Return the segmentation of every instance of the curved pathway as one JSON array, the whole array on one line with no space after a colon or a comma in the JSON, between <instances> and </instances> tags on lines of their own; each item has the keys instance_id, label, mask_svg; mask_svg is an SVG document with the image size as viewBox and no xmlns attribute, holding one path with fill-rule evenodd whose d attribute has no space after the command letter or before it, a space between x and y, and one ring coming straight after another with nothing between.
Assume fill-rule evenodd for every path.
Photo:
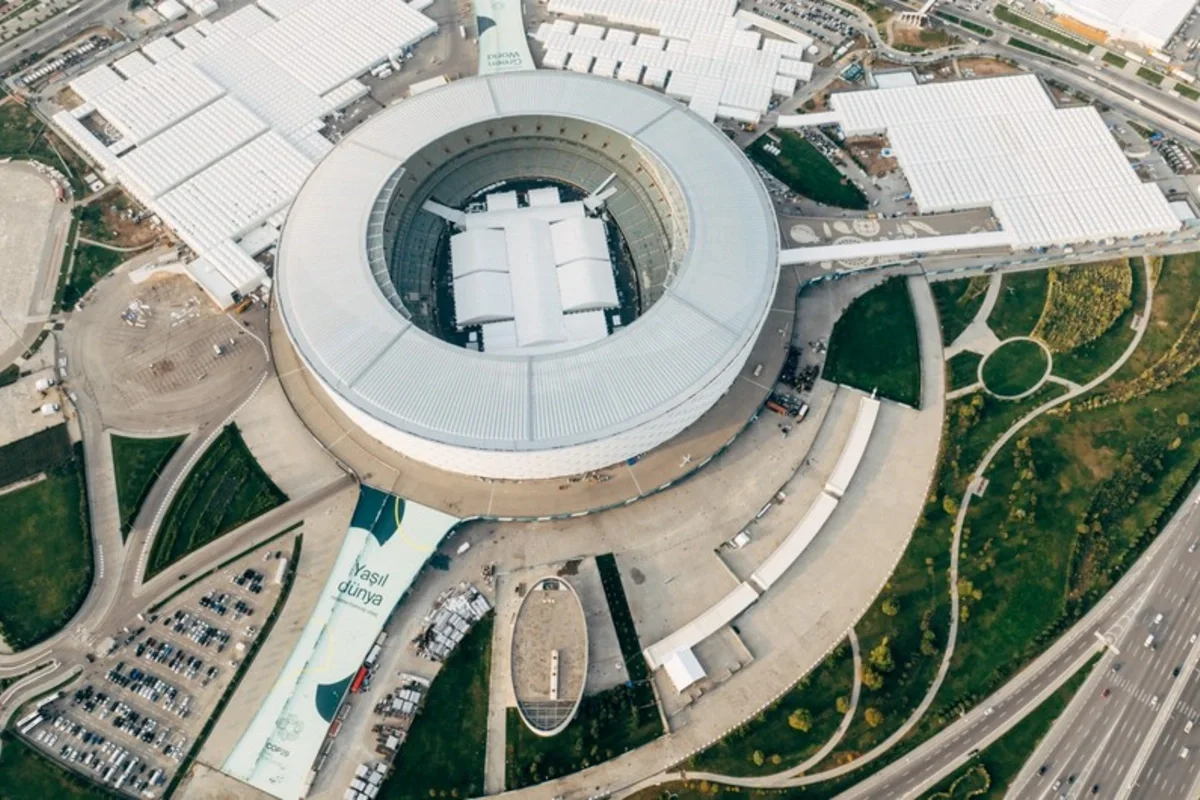
<instances>
[{"instance_id":1,"label":"curved pathway","mask_svg":"<svg viewBox=\"0 0 1200 800\"><path fill-rule=\"evenodd\" d=\"M1154 289L1148 265L1145 261L1147 291L1143 310L1133 339L1119 358L1094 379L1035 408L1011 426L992 444L972 474L968 488L961 501L952 539L950 574L951 622L946 645L938 671L926 695L902 726L874 748L852 762L810 775L794 775L790 771L767 777L750 779L731 776L687 774L689 778L702 778L728 785L747 787L795 787L827 781L852 772L881 757L910 733L931 707L948 673L954 655L959 625L960 599L958 590L960 549L963 528L975 485L999 453L1020 430L1042 414L1101 385L1124 365L1139 345L1147 327L1154 296ZM657 783L682 776L663 776Z\"/></svg>"}]
</instances>

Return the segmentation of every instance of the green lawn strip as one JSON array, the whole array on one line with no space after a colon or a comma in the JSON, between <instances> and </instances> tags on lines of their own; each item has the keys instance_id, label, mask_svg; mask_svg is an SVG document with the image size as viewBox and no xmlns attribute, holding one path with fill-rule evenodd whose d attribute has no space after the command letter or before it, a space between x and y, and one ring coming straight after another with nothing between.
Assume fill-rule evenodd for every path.
<instances>
[{"instance_id":1,"label":"green lawn strip","mask_svg":"<svg viewBox=\"0 0 1200 800\"><path fill-rule=\"evenodd\" d=\"M562 732L552 737L543 737L531 732L514 708L506 709L506 789L521 788L582 770L649 743L662 734L662 724L652 692L640 692L627 685L620 685L596 694L584 697L577 715Z\"/></svg>"},{"instance_id":2,"label":"green lawn strip","mask_svg":"<svg viewBox=\"0 0 1200 800\"><path fill-rule=\"evenodd\" d=\"M820 664L779 699L752 719L717 743L689 759L686 768L691 771L704 771L730 775L755 775L770 774L800 764L819 750L835 733L846 711L838 709L839 701L849 704L854 678L853 655L848 642L843 642ZM790 721L808 726L807 730L798 730ZM793 715L800 710L805 711L793 720Z\"/></svg>"},{"instance_id":3,"label":"green lawn strip","mask_svg":"<svg viewBox=\"0 0 1200 800\"><path fill-rule=\"evenodd\" d=\"M20 375L20 367L16 364L12 364L0 371L0 387L11 385L19 379Z\"/></svg>"},{"instance_id":4,"label":"green lawn strip","mask_svg":"<svg viewBox=\"0 0 1200 800\"><path fill-rule=\"evenodd\" d=\"M884 589L856 627L865 659L886 640L894 666L890 672L871 666L883 680L880 689L864 688L857 713L840 745L812 773L840 765L868 751L901 726L929 689L943 653L950 612L948 574L953 525L959 502L975 466L994 440L1024 414L1065 391L1060 385L1047 385L1022 401L1001 401L979 392L949 402L938 467L925 508L917 522L910 542ZM884 716L874 727L865 720L865 709L874 707Z\"/></svg>"},{"instance_id":5,"label":"green lawn strip","mask_svg":"<svg viewBox=\"0 0 1200 800\"><path fill-rule=\"evenodd\" d=\"M952 14L939 10L935 10L934 15L944 20L985 37L991 37L994 32L993 30L967 19L961 18Z\"/></svg>"},{"instance_id":6,"label":"green lawn strip","mask_svg":"<svg viewBox=\"0 0 1200 800\"><path fill-rule=\"evenodd\" d=\"M986 275L973 278L944 281L931 281L930 285L937 308L944 346L949 347L970 324L983 303L990 278Z\"/></svg>"},{"instance_id":7,"label":"green lawn strip","mask_svg":"<svg viewBox=\"0 0 1200 800\"><path fill-rule=\"evenodd\" d=\"M835 324L829 343L828 354L823 375L828 380L849 385L867 392L877 391L880 396L915 407L919 407L921 390L921 372L917 324L905 277L894 277L855 299Z\"/></svg>"},{"instance_id":8,"label":"green lawn strip","mask_svg":"<svg viewBox=\"0 0 1200 800\"><path fill-rule=\"evenodd\" d=\"M983 786L985 790L972 796L980 800L1002 800L1022 768L1033 754L1042 739L1065 709L1091 672L1100 656L1096 655L1077 672L1011 729L990 745L983 749L977 757L946 778L922 796L922 800L952 800L969 796L964 790L967 786ZM974 772L976 777L968 777Z\"/></svg>"},{"instance_id":9,"label":"green lawn strip","mask_svg":"<svg viewBox=\"0 0 1200 800\"><path fill-rule=\"evenodd\" d=\"M1139 347L1117 373L1106 384L1106 388L1111 389L1134 378L1150 367L1167 353L1182 333L1196 309L1200 290L1200 253L1165 256L1155 287L1150 319ZM1135 301L1134 310L1141 314L1141 306Z\"/></svg>"},{"instance_id":10,"label":"green lawn strip","mask_svg":"<svg viewBox=\"0 0 1200 800\"><path fill-rule=\"evenodd\" d=\"M90 203L80 208L80 235L84 238L96 241L105 242L115 237L104 224L104 217L102 205L106 200L102 199Z\"/></svg>"},{"instance_id":11,"label":"green lawn strip","mask_svg":"<svg viewBox=\"0 0 1200 800\"><path fill-rule=\"evenodd\" d=\"M110 800L124 796L107 790L76 773L66 770L43 755L10 731L4 731L0 737L0 800Z\"/></svg>"},{"instance_id":12,"label":"green lawn strip","mask_svg":"<svg viewBox=\"0 0 1200 800\"><path fill-rule=\"evenodd\" d=\"M763 136L756 140L747 151L748 156L794 191L817 202L832 206L853 209L865 209L869 206L865 195L838 170L819 150L802 136L788 131L776 131L771 135L777 137L780 154L776 156L764 149L773 143L771 137Z\"/></svg>"},{"instance_id":13,"label":"green lawn strip","mask_svg":"<svg viewBox=\"0 0 1200 800\"><path fill-rule=\"evenodd\" d=\"M127 258L128 254L95 245L79 244L76 248L70 275L64 290L63 303L65 307L71 308L101 279L122 263Z\"/></svg>"},{"instance_id":14,"label":"green lawn strip","mask_svg":"<svg viewBox=\"0 0 1200 800\"><path fill-rule=\"evenodd\" d=\"M1068 64L1074 64L1069 60L1053 52L1014 36L1010 36L1008 40L1008 45L1021 50L1053 60Z\"/></svg>"},{"instance_id":15,"label":"green lawn strip","mask_svg":"<svg viewBox=\"0 0 1200 800\"><path fill-rule=\"evenodd\" d=\"M1027 336L1032 332L1042 313L1046 298L1048 285L1048 270L1031 271L1005 274L998 299L987 321L989 326L1001 340L1016 336Z\"/></svg>"},{"instance_id":16,"label":"green lawn strip","mask_svg":"<svg viewBox=\"0 0 1200 800\"><path fill-rule=\"evenodd\" d=\"M285 502L287 496L274 485L251 454L235 424L226 427L205 452L179 489L154 540L147 567L147 579L186 555Z\"/></svg>"},{"instance_id":17,"label":"green lawn strip","mask_svg":"<svg viewBox=\"0 0 1200 800\"><path fill-rule=\"evenodd\" d=\"M1041 25L1013 12L1007 7L1003 5L997 5L994 10L995 16L1000 20L1009 24L1022 28L1042 37L1059 43L1083 53L1090 53L1093 48L1092 44L1084 42L1057 30Z\"/></svg>"},{"instance_id":18,"label":"green lawn strip","mask_svg":"<svg viewBox=\"0 0 1200 800\"><path fill-rule=\"evenodd\" d=\"M296 537L280 590L280 594L259 634L249 646L245 655L232 680L223 693L209 718L181 763L179 768L163 794L164 799L174 797L176 788L186 775L228 704L232 699L258 653L267 640L290 595L300 561L303 537L302 533ZM222 567L245 554L245 552L221 565Z\"/></svg>"},{"instance_id":19,"label":"green lawn strip","mask_svg":"<svg viewBox=\"0 0 1200 800\"><path fill-rule=\"evenodd\" d=\"M490 615L474 626L439 670L406 739L397 756L393 773L383 785L378 800L427 800L431 797L473 797L482 794L485 763L485 746L488 714L491 644L494 616Z\"/></svg>"},{"instance_id":20,"label":"green lawn strip","mask_svg":"<svg viewBox=\"0 0 1200 800\"><path fill-rule=\"evenodd\" d=\"M60 630L83 603L91 583L93 566L87 516L86 490L83 473L82 447L77 447L75 458L51 469L44 480L0 496L0 519L4 520L4 535L0 537L0 629L9 645L17 649L27 648Z\"/></svg>"},{"instance_id":21,"label":"green lawn strip","mask_svg":"<svg viewBox=\"0 0 1200 800\"><path fill-rule=\"evenodd\" d=\"M10 443L0 448L0 487L25 479L63 464L72 458L73 452L65 422Z\"/></svg>"},{"instance_id":22,"label":"green lawn strip","mask_svg":"<svg viewBox=\"0 0 1200 800\"><path fill-rule=\"evenodd\" d=\"M978 381L978 366L982 358L980 354L968 351L961 351L947 361L947 373L948 391L952 391L972 385Z\"/></svg>"},{"instance_id":23,"label":"green lawn strip","mask_svg":"<svg viewBox=\"0 0 1200 800\"><path fill-rule=\"evenodd\" d=\"M123 538L127 535L142 505L162 470L186 437L146 438L126 437L112 434L111 441L121 524L121 533Z\"/></svg>"},{"instance_id":24,"label":"green lawn strip","mask_svg":"<svg viewBox=\"0 0 1200 800\"><path fill-rule=\"evenodd\" d=\"M1054 357L1053 374L1080 384L1086 383L1102 373L1121 356L1135 335L1132 325L1135 316L1141 314L1145 303L1146 283L1145 272L1140 259L1135 259L1131 266L1133 284L1130 306L1104 334L1088 343L1067 352L1056 353Z\"/></svg>"},{"instance_id":25,"label":"green lawn strip","mask_svg":"<svg viewBox=\"0 0 1200 800\"><path fill-rule=\"evenodd\" d=\"M1024 339L1004 343L983 361L982 375L985 386L994 394L1004 397L1012 397L1027 391L1037 384L1045 374L1049 360L1041 345L1033 341Z\"/></svg>"},{"instance_id":26,"label":"green lawn strip","mask_svg":"<svg viewBox=\"0 0 1200 800\"><path fill-rule=\"evenodd\" d=\"M596 556L596 563L629 678L636 682L645 681L650 677L645 661L641 653L641 647L614 555L610 553Z\"/></svg>"},{"instance_id":27,"label":"green lawn strip","mask_svg":"<svg viewBox=\"0 0 1200 800\"><path fill-rule=\"evenodd\" d=\"M1176 82L1175 86L1173 87L1175 92L1188 99L1194 101L1200 100L1200 92L1182 82Z\"/></svg>"},{"instance_id":28,"label":"green lawn strip","mask_svg":"<svg viewBox=\"0 0 1200 800\"><path fill-rule=\"evenodd\" d=\"M1103 61L1118 68L1123 69L1128 65L1128 60L1125 58L1111 52L1105 52L1103 56Z\"/></svg>"},{"instance_id":29,"label":"green lawn strip","mask_svg":"<svg viewBox=\"0 0 1200 800\"><path fill-rule=\"evenodd\" d=\"M1157 86L1163 82L1165 76L1153 70L1141 66L1137 71L1137 76Z\"/></svg>"}]
</instances>

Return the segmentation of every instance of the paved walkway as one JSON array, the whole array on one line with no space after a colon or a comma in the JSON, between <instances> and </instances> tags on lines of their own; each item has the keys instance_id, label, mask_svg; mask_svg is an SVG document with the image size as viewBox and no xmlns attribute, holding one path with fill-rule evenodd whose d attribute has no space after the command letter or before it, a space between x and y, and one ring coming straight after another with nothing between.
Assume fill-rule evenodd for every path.
<instances>
[{"instance_id":1,"label":"paved walkway","mask_svg":"<svg viewBox=\"0 0 1200 800\"><path fill-rule=\"evenodd\" d=\"M999 297L1002 280L1001 274L997 272L991 275L983 303L970 324L955 340L946 347L945 354L946 361L961 352L968 351L986 356L1000 346L1000 340L986 323Z\"/></svg>"},{"instance_id":2,"label":"paved walkway","mask_svg":"<svg viewBox=\"0 0 1200 800\"><path fill-rule=\"evenodd\" d=\"M886 583L907 546L936 465L943 415L943 388L940 332L931 291L923 275L908 278L917 314L922 360L922 407L919 412L886 401L857 477L823 532L778 584L738 620L739 631L755 659L672 718L673 732L645 746L571 776L501 796L541 800L553 796L580 798L663 782L675 776L667 770L750 719L817 664L846 637ZM816 447L810 464L802 470L815 496L820 482L811 478L812 472L830 468L844 444L844 431ZM578 529L528 540L527 547L542 550L541 563L552 561L548 549L579 548ZM689 509L646 545L663 551L696 524ZM789 493L788 501L770 516L802 515L807 508L804 495ZM624 518L619 511L595 518L606 525L601 537L611 536ZM858 392L839 388L840 402L857 405ZM835 410L827 416L834 421L843 415ZM602 540L586 546L604 547Z\"/></svg>"}]
</instances>

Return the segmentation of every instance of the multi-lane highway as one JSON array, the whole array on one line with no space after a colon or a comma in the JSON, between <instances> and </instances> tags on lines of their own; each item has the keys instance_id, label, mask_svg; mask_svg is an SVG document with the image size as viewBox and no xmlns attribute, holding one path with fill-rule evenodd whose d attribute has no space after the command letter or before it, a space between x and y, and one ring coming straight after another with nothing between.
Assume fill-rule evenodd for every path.
<instances>
[{"instance_id":1,"label":"multi-lane highway","mask_svg":"<svg viewBox=\"0 0 1200 800\"><path fill-rule=\"evenodd\" d=\"M1065 713L1018 777L1009 797L1032 798L1132 797L1193 798L1192 784L1200 779L1200 756L1179 759L1180 736L1200 747L1200 683L1191 662L1200 658L1200 637L1193 643L1190 635L1200 631L1200 561L1200 549L1188 551L1200 537L1200 485L1192 490L1180 511L1138 563L1096 607L1027 668L956 723L909 754L846 792L841 798L916 797L954 771L1020 721L1097 652L1106 653ZM1117 793L1131 768L1159 713L1166 720L1161 745L1153 748L1132 793ZM1172 714L1171 684L1188 681ZM1198 722L1193 732L1183 735L1183 727L1192 714ZM1153 627L1156 639L1154 651L1142 646ZM1171 675L1175 666L1182 666L1178 680ZM1157 693L1157 709L1149 707ZM1123 665L1113 673L1114 662ZM1045 763L1045 774L1036 774ZM1153 623L1159 612L1163 621Z\"/></svg>"},{"instance_id":2,"label":"multi-lane highway","mask_svg":"<svg viewBox=\"0 0 1200 800\"><path fill-rule=\"evenodd\" d=\"M1017 796L1043 799L1094 796L1108 798L1146 797L1187 798L1200 773L1200 758L1192 754L1200 745L1200 686L1195 667L1200 658L1200 551L1197 507L1194 501L1185 510L1186 528L1171 548L1155 580L1128 610L1130 621L1113 639L1115 647L1106 656L1022 772L1014 788Z\"/></svg>"}]
</instances>

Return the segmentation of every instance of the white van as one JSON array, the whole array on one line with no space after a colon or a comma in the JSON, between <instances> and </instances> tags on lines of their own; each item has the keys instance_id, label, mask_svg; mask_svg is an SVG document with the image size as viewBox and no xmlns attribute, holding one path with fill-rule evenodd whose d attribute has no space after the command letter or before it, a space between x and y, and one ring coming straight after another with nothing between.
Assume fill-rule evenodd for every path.
<instances>
[{"instance_id":1,"label":"white van","mask_svg":"<svg viewBox=\"0 0 1200 800\"><path fill-rule=\"evenodd\" d=\"M1184 733L1187 734L1191 732L1194 725L1194 721L1189 719L1186 723L1184 727Z\"/></svg>"},{"instance_id":2,"label":"white van","mask_svg":"<svg viewBox=\"0 0 1200 800\"><path fill-rule=\"evenodd\" d=\"M1186 745L1180 749L1179 756L1182 759L1187 759L1190 754L1190 750Z\"/></svg>"}]
</instances>

